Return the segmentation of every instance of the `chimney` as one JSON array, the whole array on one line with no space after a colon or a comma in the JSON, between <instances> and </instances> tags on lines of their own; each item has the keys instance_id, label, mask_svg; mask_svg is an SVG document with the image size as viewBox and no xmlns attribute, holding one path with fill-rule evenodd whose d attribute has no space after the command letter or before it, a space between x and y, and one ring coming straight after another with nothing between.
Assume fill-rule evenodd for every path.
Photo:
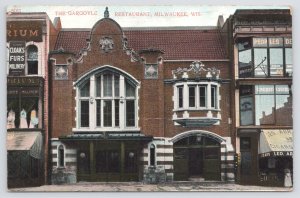
<instances>
[{"instance_id":1,"label":"chimney","mask_svg":"<svg viewBox=\"0 0 300 198\"><path fill-rule=\"evenodd\" d=\"M217 24L218 28L222 28L224 24L224 20L223 15L219 15Z\"/></svg>"}]
</instances>

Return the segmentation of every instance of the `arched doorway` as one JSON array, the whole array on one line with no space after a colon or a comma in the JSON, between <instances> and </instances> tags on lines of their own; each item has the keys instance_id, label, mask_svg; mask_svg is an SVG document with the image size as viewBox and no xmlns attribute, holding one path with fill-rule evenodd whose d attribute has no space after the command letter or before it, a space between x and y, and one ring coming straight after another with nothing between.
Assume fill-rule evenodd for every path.
<instances>
[{"instance_id":1,"label":"arched doorway","mask_svg":"<svg viewBox=\"0 0 300 198\"><path fill-rule=\"evenodd\" d=\"M182 135L173 139L174 159L174 180L181 181L185 181L194 179L207 180L221 180L221 142L224 140L219 136L214 136L209 132L205 133L197 132L190 132Z\"/></svg>"}]
</instances>

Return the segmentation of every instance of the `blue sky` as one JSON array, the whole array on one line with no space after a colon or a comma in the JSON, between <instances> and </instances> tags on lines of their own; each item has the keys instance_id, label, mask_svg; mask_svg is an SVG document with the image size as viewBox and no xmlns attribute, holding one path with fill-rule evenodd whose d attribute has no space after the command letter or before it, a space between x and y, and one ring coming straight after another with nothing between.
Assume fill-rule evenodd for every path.
<instances>
[{"instance_id":1,"label":"blue sky","mask_svg":"<svg viewBox=\"0 0 300 198\"><path fill-rule=\"evenodd\" d=\"M223 15L225 20L231 14L233 14L236 9L285 9L290 7L286 6L199 6L168 5L170 6L109 6L110 19L111 18L115 20L123 27L132 27L179 26L215 26L219 15ZM61 19L63 28L91 28L95 23L97 21L103 17L105 6L9 6L6 11L29 12L47 12L51 20L59 16ZM164 16L167 14L183 15L185 16ZM136 15L137 13L145 15L145 16L128 16L133 14Z\"/></svg>"}]
</instances>

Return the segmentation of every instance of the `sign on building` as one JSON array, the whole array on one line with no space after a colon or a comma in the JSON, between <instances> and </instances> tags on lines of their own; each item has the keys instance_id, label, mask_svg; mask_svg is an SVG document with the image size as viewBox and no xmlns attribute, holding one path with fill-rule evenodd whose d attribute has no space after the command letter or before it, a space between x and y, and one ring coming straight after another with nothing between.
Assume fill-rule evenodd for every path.
<instances>
[{"instance_id":1,"label":"sign on building","mask_svg":"<svg viewBox=\"0 0 300 198\"><path fill-rule=\"evenodd\" d=\"M11 41L9 45L9 74L12 75L17 75L15 76L24 75L25 73L25 42L23 41Z\"/></svg>"}]
</instances>

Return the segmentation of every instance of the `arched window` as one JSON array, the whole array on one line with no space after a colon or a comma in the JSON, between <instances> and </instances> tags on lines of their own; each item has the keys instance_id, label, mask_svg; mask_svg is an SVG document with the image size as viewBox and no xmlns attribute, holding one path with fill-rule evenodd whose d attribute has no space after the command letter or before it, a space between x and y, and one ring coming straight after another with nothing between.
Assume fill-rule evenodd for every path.
<instances>
[{"instance_id":1,"label":"arched window","mask_svg":"<svg viewBox=\"0 0 300 198\"><path fill-rule=\"evenodd\" d=\"M62 145L61 144L58 148L58 167L64 167L64 146Z\"/></svg>"},{"instance_id":2,"label":"arched window","mask_svg":"<svg viewBox=\"0 0 300 198\"><path fill-rule=\"evenodd\" d=\"M137 128L137 86L127 77L119 72L114 72L110 70L93 75L85 80L79 87L79 110L78 114L80 122L78 126L80 128L84 127L85 128L89 127L91 129L112 128L116 130L127 128Z\"/></svg>"},{"instance_id":3,"label":"arched window","mask_svg":"<svg viewBox=\"0 0 300 198\"><path fill-rule=\"evenodd\" d=\"M29 45L27 49L27 74L30 75L34 75L38 74L38 50L36 46L34 45Z\"/></svg>"},{"instance_id":4,"label":"arched window","mask_svg":"<svg viewBox=\"0 0 300 198\"><path fill-rule=\"evenodd\" d=\"M155 146L156 145L152 144L150 146L150 166L155 166L156 156Z\"/></svg>"}]
</instances>

